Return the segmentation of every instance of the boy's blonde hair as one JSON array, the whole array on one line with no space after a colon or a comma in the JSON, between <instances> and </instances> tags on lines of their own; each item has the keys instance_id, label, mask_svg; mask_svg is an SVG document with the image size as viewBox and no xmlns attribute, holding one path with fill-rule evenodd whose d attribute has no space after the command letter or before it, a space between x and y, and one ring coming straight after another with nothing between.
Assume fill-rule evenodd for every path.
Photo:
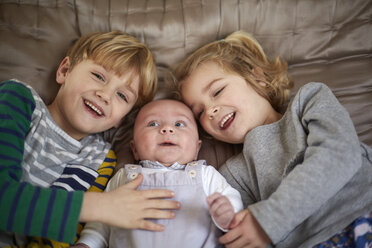
<instances>
[{"instance_id":1,"label":"boy's blonde hair","mask_svg":"<svg viewBox=\"0 0 372 248\"><path fill-rule=\"evenodd\" d=\"M153 55L146 45L142 43L134 37L120 31L112 31L106 33L98 32L86 34L76 41L72 47L68 50L67 55L70 59L70 66L69 70L72 70L74 66L86 59L91 60L105 68L108 71L112 71L119 77L127 73L132 73L132 77L139 75L140 82L137 102L134 106L139 107L152 100L156 93L158 80L155 60Z\"/></svg>"},{"instance_id":2,"label":"boy's blonde hair","mask_svg":"<svg viewBox=\"0 0 372 248\"><path fill-rule=\"evenodd\" d=\"M198 49L184 60L175 70L176 91L181 92L183 83L192 72L200 65L207 62L215 62L225 71L236 74L244 78L259 94L267 99L278 112L282 106L286 102L290 95L290 90L293 86L293 82L289 77L287 73L287 63L278 57L274 61L270 61L265 54L261 46L250 34L243 31L237 31L227 36L225 39L212 42ZM258 67L262 69L265 81L266 88L262 87L255 79L256 78L253 74L253 69Z\"/></svg>"}]
</instances>

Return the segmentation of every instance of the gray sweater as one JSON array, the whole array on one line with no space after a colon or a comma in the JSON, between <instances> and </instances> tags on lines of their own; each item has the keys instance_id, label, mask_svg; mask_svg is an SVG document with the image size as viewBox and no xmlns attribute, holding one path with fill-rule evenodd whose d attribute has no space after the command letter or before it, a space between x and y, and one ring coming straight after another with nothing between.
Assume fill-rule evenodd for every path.
<instances>
[{"instance_id":1,"label":"gray sweater","mask_svg":"<svg viewBox=\"0 0 372 248\"><path fill-rule=\"evenodd\" d=\"M341 105L328 87L320 83L309 83L301 88L289 104L284 116L277 122L255 128L246 135L242 153L228 160L220 169L221 174L225 176L228 182L241 193L244 205L250 210L272 241L276 247L311 247L327 239L347 226L356 218L372 210L372 149L359 141L355 129L348 113Z\"/></svg>"}]
</instances>

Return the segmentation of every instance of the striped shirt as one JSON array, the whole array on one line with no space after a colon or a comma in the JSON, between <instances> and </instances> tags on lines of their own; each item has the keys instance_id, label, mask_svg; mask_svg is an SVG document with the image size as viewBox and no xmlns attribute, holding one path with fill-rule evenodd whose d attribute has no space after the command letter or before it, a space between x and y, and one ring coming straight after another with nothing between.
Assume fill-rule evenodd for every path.
<instances>
[{"instance_id":1,"label":"striped shirt","mask_svg":"<svg viewBox=\"0 0 372 248\"><path fill-rule=\"evenodd\" d=\"M56 125L39 95L31 88L19 82L12 80L0 83L0 224L0 230L28 235L45 237L69 243L74 241L84 191L93 183L98 174L96 171L102 163L110 147L109 143L105 142L99 134L88 136L80 141L76 141ZM64 188L68 190L62 190L58 188Z\"/></svg>"}]
</instances>

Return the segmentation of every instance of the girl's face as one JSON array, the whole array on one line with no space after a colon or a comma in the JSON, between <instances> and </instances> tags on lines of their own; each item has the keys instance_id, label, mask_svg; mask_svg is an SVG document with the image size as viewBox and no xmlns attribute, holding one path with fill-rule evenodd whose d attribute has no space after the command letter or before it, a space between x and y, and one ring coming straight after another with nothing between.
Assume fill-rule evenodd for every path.
<instances>
[{"instance_id":1,"label":"girl's face","mask_svg":"<svg viewBox=\"0 0 372 248\"><path fill-rule=\"evenodd\" d=\"M280 119L281 115L275 111L269 102L255 91L241 76L224 71L216 62L208 62L201 65L188 77L185 80L182 87L182 97L184 101L192 110L194 114L201 124L205 131L215 138L224 142L237 144L244 142L244 138L249 131L256 127L274 122ZM266 84L262 83L263 87Z\"/></svg>"}]
</instances>

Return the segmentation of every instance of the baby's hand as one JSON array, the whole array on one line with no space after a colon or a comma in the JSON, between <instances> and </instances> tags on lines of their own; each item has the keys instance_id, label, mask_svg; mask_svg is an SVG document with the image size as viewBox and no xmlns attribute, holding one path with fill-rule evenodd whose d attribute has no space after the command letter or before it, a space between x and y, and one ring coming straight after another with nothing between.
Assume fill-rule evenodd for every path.
<instances>
[{"instance_id":1,"label":"baby's hand","mask_svg":"<svg viewBox=\"0 0 372 248\"><path fill-rule=\"evenodd\" d=\"M217 192L207 197L207 203L209 207L209 211L214 220L217 224L219 226L224 229L228 228L234 216L234 211L233 207L231 203L227 197Z\"/></svg>"}]
</instances>

